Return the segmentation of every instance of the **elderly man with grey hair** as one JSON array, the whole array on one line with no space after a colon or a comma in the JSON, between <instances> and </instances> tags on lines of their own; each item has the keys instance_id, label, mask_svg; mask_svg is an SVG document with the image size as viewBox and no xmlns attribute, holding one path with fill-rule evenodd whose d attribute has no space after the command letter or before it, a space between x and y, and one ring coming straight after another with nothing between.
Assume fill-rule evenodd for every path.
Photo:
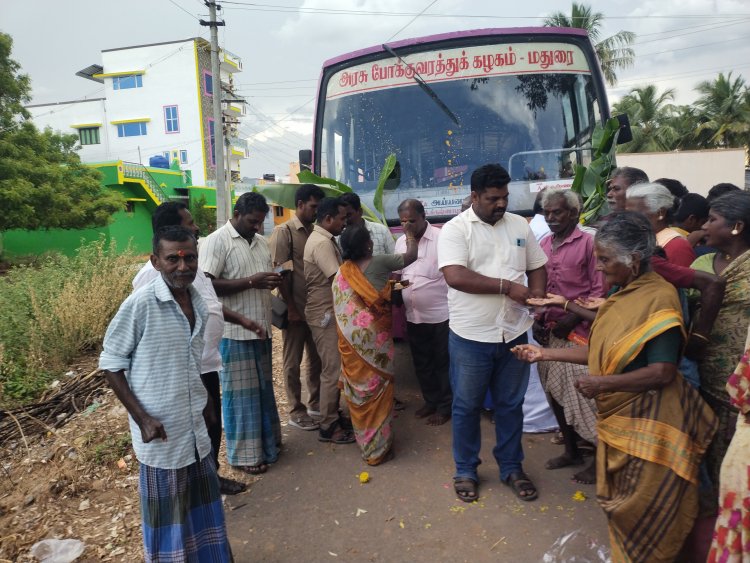
<instances>
[{"instance_id":1,"label":"elderly man with grey hair","mask_svg":"<svg viewBox=\"0 0 750 563\"><path fill-rule=\"evenodd\" d=\"M588 344L590 323L569 309L569 303L577 300L604 297L604 276L597 270L594 252L594 236L580 229L578 222L581 206L580 196L568 189L553 189L542 192L541 203L545 219L552 234L542 239L540 244L548 259L545 266L547 273L546 297L554 302L543 300L538 304L550 304L537 322L541 339L546 340L551 348L574 348ZM557 362L540 362L539 375L563 436L564 453L547 461L545 467L551 469L582 465L584 461L578 446L579 437L596 445L596 410L594 402L576 391L575 381L588 375L588 366ZM574 474L573 479L580 483L589 484L595 481L595 466L592 462L587 468Z\"/></svg>"},{"instance_id":2,"label":"elderly man with grey hair","mask_svg":"<svg viewBox=\"0 0 750 563\"><path fill-rule=\"evenodd\" d=\"M620 167L613 170L607 183L607 188L606 197L611 212L621 211L625 209L626 199L626 193L630 186L641 183L648 183L649 179L647 175L643 170L632 167Z\"/></svg>"}]
</instances>

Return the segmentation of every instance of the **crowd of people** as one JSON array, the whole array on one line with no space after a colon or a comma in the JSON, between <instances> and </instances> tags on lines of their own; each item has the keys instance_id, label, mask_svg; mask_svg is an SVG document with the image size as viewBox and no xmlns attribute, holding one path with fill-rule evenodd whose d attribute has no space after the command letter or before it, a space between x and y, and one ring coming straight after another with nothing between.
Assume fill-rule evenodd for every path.
<instances>
[{"instance_id":1,"label":"crowd of people","mask_svg":"<svg viewBox=\"0 0 750 563\"><path fill-rule=\"evenodd\" d=\"M609 180L607 198L611 212L592 228L580 225L581 199L571 190L548 189L540 193L531 218L507 212L510 177L502 166L491 164L473 171L467 208L440 228L428 222L422 202L408 198L397 207L403 233L396 241L387 226L365 219L365 210L355 192L333 199L312 183L297 188L294 215L266 237L260 233L270 206L258 192L238 198L230 221L197 243L197 229L184 203L164 202L153 215L153 254L133 281L135 291L122 305L107 331L99 366L129 414L135 452L139 462L144 544L147 561L173 556L215 561L231 561L220 495L243 492L245 484L217 476L223 426L228 465L252 475L264 474L279 458L282 423L273 391L271 352L272 291L284 302L282 362L290 428L316 432L319 442L357 444L366 465L379 465L395 457L394 410L403 407L396 397L394 330L400 312L424 403L413 414L433 427L452 423L455 495L467 503L479 499L480 421L484 409L492 413L499 478L521 501L534 501L540 492L523 467L523 407L533 363L558 426L562 453L545 462L548 470L585 465L572 476L577 483L596 484L597 498L608 520L613 561L746 561L750 556L750 465L747 454L750 419L750 194L728 184L714 185L706 199L666 177L651 183L643 170L615 168ZM587 466L584 455L593 449L597 457Z\"/></svg>"}]
</instances>

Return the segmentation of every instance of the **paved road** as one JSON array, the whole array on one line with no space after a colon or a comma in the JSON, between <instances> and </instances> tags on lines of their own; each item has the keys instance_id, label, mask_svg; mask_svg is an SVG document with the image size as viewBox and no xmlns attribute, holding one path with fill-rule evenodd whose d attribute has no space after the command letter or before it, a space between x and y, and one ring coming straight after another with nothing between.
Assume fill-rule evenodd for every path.
<instances>
[{"instance_id":1,"label":"paved road","mask_svg":"<svg viewBox=\"0 0 750 563\"><path fill-rule=\"evenodd\" d=\"M399 344L397 396L409 404L396 420L396 459L379 467L370 468L361 460L357 445L330 445L317 442L317 433L284 426L284 445L280 460L245 494L227 498L228 529L237 562L256 561L389 561L489 561L538 562L559 536L580 528L592 540L607 544L606 522L594 499L594 487L573 484L569 479L572 470L547 471L543 467L544 460L560 453L560 447L550 444L550 434L524 435L525 467L541 491L536 502L520 502L500 480L491 451L495 427L487 420L482 421L484 464L480 466L480 500L470 505L457 500L451 487L452 465L450 425L434 428L414 419L413 411L421 405L418 387L411 368L408 348ZM371 473L371 483L361 485L357 477L362 470ZM581 502L572 498L579 489L589 498ZM574 550L581 555L582 543Z\"/></svg>"}]
</instances>

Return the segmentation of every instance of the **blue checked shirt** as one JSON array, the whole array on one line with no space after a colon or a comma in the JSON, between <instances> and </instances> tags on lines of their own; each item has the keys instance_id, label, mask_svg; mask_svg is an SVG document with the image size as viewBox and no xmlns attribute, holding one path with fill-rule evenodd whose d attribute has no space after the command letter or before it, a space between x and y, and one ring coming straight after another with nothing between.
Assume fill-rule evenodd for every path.
<instances>
[{"instance_id":1,"label":"blue checked shirt","mask_svg":"<svg viewBox=\"0 0 750 563\"><path fill-rule=\"evenodd\" d=\"M203 336L208 314L207 307L195 288L189 287L195 314L195 326L191 334L189 322L161 276L131 294L123 303L107 329L98 368L114 372L125 370L130 388L147 413L161 422L165 428L167 440L156 439L149 443L143 443L139 427L129 415L129 422L133 445L138 460L144 465L165 469L177 469L196 463L196 449L200 460L210 453L211 445L203 417L203 410L207 402L207 394L200 377Z\"/></svg>"}]
</instances>

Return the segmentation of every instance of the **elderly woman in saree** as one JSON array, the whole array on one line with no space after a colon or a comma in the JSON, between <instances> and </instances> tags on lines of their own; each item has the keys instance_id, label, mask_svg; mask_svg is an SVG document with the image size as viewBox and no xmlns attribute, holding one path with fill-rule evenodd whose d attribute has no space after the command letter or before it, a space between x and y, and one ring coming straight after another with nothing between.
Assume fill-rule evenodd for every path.
<instances>
[{"instance_id":1,"label":"elderly woman in saree","mask_svg":"<svg viewBox=\"0 0 750 563\"><path fill-rule=\"evenodd\" d=\"M391 426L394 402L394 346L392 338L391 293L393 284L389 282L391 272L402 269L416 260L418 246L413 231L413 224L405 223L404 227L407 248L404 254L372 255L373 243L365 226L350 226L343 233L340 240L344 262L335 277L332 285L342 367L342 379L340 383L349 408L356 440L362 451L363 459L370 465L377 465L392 458L393 435Z\"/></svg>"},{"instance_id":2,"label":"elderly woman in saree","mask_svg":"<svg viewBox=\"0 0 750 563\"><path fill-rule=\"evenodd\" d=\"M701 256L691 265L694 269L718 275L726 279L726 288L723 303L710 333L700 337L707 342L706 350L698 365L701 382L701 393L719 418L719 428L706 456L709 475L717 493L719 485L721 464L734 432L737 409L732 406L726 386L729 375L737 364L742 354L746 328L750 322L750 192L732 191L712 201L708 220L703 228L706 233L706 245L717 248L717 252ZM707 507L711 513L715 507ZM711 497L716 500L717 494Z\"/></svg>"},{"instance_id":3,"label":"elderly woman in saree","mask_svg":"<svg viewBox=\"0 0 750 563\"><path fill-rule=\"evenodd\" d=\"M750 560L750 478L750 457L748 453L750 449L750 326L748 328L745 351L738 365L728 380L726 388L732 402L739 411L735 432L721 466L720 509L713 540L708 559L708 563L744 563Z\"/></svg>"},{"instance_id":4,"label":"elderly woman in saree","mask_svg":"<svg viewBox=\"0 0 750 563\"><path fill-rule=\"evenodd\" d=\"M647 219L642 214L626 211L615 215L601 227L595 238L597 266L613 289L608 298L600 307L591 329L588 347L548 349L527 345L515 347L517 356L528 361L566 361L588 365L590 375L579 378L575 386L585 397L595 397L598 413L597 498L608 519L613 562L674 562L698 512L698 467L716 427L716 418L696 390L685 381L677 369L684 334L679 301L674 287L650 269L650 259L656 246L655 236Z\"/></svg>"}]
</instances>

